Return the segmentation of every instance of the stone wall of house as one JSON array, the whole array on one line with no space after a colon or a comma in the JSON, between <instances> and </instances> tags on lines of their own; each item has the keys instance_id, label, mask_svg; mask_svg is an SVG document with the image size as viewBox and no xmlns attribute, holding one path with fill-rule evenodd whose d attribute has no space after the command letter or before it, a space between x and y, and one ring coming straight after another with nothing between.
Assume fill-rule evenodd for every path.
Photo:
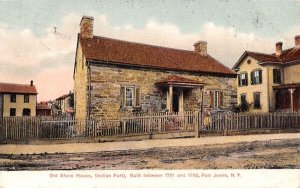
<instances>
[{"instance_id":1,"label":"stone wall of house","mask_svg":"<svg viewBox=\"0 0 300 188\"><path fill-rule=\"evenodd\" d=\"M81 46L78 44L76 60L76 65L74 71L74 102L75 100L74 107L76 111L75 116L77 119L87 118L87 114L88 108L87 103L88 105L88 88L87 90L88 82L88 69L87 69L85 57L83 55Z\"/></svg>"},{"instance_id":2,"label":"stone wall of house","mask_svg":"<svg viewBox=\"0 0 300 188\"><path fill-rule=\"evenodd\" d=\"M236 95L236 78L221 77L199 74L185 73L173 71L166 71L150 69L132 68L128 68L95 64L96 65L90 65L91 69L91 84L92 88L91 93L90 109L92 118L112 116L117 116L121 114L132 112L133 108L120 108L120 91L121 86L135 86L140 87L141 93L141 108L138 109L142 112L150 111L155 112L165 110L167 107L167 88L160 88L154 84L165 79L171 75L175 75L199 81L206 83L204 91L204 107L209 107L210 102L209 91L212 90L222 90L224 94L224 107L229 107L232 102L235 102L236 98L231 97ZM201 93L200 89L184 89L184 110L199 110L201 105Z\"/></svg>"}]
</instances>

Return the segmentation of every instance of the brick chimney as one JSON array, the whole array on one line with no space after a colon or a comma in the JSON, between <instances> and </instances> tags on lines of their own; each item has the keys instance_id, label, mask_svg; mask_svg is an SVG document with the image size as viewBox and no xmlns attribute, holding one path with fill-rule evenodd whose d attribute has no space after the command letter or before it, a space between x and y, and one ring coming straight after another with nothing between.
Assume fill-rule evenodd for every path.
<instances>
[{"instance_id":1,"label":"brick chimney","mask_svg":"<svg viewBox=\"0 0 300 188\"><path fill-rule=\"evenodd\" d=\"M194 44L194 52L200 54L202 56L206 56L207 54L207 42L205 41L199 41L195 43Z\"/></svg>"},{"instance_id":2,"label":"brick chimney","mask_svg":"<svg viewBox=\"0 0 300 188\"><path fill-rule=\"evenodd\" d=\"M300 35L296 35L295 38L295 47L300 47Z\"/></svg>"},{"instance_id":3,"label":"brick chimney","mask_svg":"<svg viewBox=\"0 0 300 188\"><path fill-rule=\"evenodd\" d=\"M80 35L84 38L93 38L93 24L94 18L89 16L83 16L80 23Z\"/></svg>"},{"instance_id":4,"label":"brick chimney","mask_svg":"<svg viewBox=\"0 0 300 188\"><path fill-rule=\"evenodd\" d=\"M281 55L282 51L282 47L283 43L281 42L277 42L276 45L276 53L274 53L278 56Z\"/></svg>"}]
</instances>

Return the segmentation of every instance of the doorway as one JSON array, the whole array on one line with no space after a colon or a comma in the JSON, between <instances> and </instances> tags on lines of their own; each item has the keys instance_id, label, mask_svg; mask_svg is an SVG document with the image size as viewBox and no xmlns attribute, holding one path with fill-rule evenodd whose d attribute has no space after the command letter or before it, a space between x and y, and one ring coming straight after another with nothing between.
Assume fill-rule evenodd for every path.
<instances>
[{"instance_id":1,"label":"doorway","mask_svg":"<svg viewBox=\"0 0 300 188\"><path fill-rule=\"evenodd\" d=\"M173 99L172 103L173 101L172 105L173 103L172 108L173 108L172 111L175 112L179 112L179 93L178 89L174 89L173 95Z\"/></svg>"}]
</instances>

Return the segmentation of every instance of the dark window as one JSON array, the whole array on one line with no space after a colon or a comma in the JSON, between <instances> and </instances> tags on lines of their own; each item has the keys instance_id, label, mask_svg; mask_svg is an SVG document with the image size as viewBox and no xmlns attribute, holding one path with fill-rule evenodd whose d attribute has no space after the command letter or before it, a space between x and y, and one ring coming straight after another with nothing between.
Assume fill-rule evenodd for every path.
<instances>
[{"instance_id":1,"label":"dark window","mask_svg":"<svg viewBox=\"0 0 300 188\"><path fill-rule=\"evenodd\" d=\"M11 94L10 97L10 102L11 102L15 103L16 101L16 94Z\"/></svg>"},{"instance_id":2,"label":"dark window","mask_svg":"<svg viewBox=\"0 0 300 188\"><path fill-rule=\"evenodd\" d=\"M29 95L24 95L24 103L29 103Z\"/></svg>"},{"instance_id":3,"label":"dark window","mask_svg":"<svg viewBox=\"0 0 300 188\"><path fill-rule=\"evenodd\" d=\"M281 84L281 73L280 69L273 69L273 82L277 84Z\"/></svg>"},{"instance_id":4,"label":"dark window","mask_svg":"<svg viewBox=\"0 0 300 188\"><path fill-rule=\"evenodd\" d=\"M260 93L254 93L254 108L257 109L261 108L260 99Z\"/></svg>"},{"instance_id":5,"label":"dark window","mask_svg":"<svg viewBox=\"0 0 300 188\"><path fill-rule=\"evenodd\" d=\"M10 116L16 116L16 108L10 108Z\"/></svg>"},{"instance_id":6,"label":"dark window","mask_svg":"<svg viewBox=\"0 0 300 188\"><path fill-rule=\"evenodd\" d=\"M261 84L262 82L262 70L255 70L251 72L251 83L252 85Z\"/></svg>"},{"instance_id":7,"label":"dark window","mask_svg":"<svg viewBox=\"0 0 300 188\"><path fill-rule=\"evenodd\" d=\"M25 116L30 116L31 114L31 109L25 108L24 107L22 115Z\"/></svg>"},{"instance_id":8,"label":"dark window","mask_svg":"<svg viewBox=\"0 0 300 188\"><path fill-rule=\"evenodd\" d=\"M241 96L241 104L246 104L247 100L246 102L246 94L241 94L240 98Z\"/></svg>"},{"instance_id":9,"label":"dark window","mask_svg":"<svg viewBox=\"0 0 300 188\"><path fill-rule=\"evenodd\" d=\"M120 97L121 107L136 107L140 106L141 101L140 96L141 98L140 89L139 87L131 86L122 86L120 92Z\"/></svg>"},{"instance_id":10,"label":"dark window","mask_svg":"<svg viewBox=\"0 0 300 188\"><path fill-rule=\"evenodd\" d=\"M239 74L238 78L239 86L247 86L248 84L248 74L246 73L243 73Z\"/></svg>"}]
</instances>

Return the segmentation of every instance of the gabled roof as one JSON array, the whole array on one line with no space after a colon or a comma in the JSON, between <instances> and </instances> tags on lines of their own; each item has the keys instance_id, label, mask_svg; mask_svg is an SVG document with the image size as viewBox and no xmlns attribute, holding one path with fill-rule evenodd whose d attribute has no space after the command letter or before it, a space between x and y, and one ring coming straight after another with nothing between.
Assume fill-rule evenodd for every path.
<instances>
[{"instance_id":1,"label":"gabled roof","mask_svg":"<svg viewBox=\"0 0 300 188\"><path fill-rule=\"evenodd\" d=\"M299 60L300 62L300 49L299 47L296 47L288 49L282 51L282 52L278 57L275 53L271 54L262 53L256 52L245 51L242 56L241 56L237 62L233 67L234 70L242 61L246 56L250 56L256 59L261 63L266 63L264 62L271 63L276 63L283 64L283 65L294 61L297 60Z\"/></svg>"},{"instance_id":2,"label":"gabled roof","mask_svg":"<svg viewBox=\"0 0 300 188\"><path fill-rule=\"evenodd\" d=\"M224 75L229 75L234 76L237 74L225 66L209 55L203 56L192 51L182 50L151 45L131 42L96 36L92 38L82 38L79 33L78 39L83 51L85 58L89 61L103 62L111 64L119 64L124 65L144 67L164 69L171 70L184 71L197 72L212 73Z\"/></svg>"},{"instance_id":3,"label":"gabled roof","mask_svg":"<svg viewBox=\"0 0 300 188\"><path fill-rule=\"evenodd\" d=\"M37 90L35 86L34 85L32 86L24 84L5 83L0 83L0 93L12 93L29 94L37 94Z\"/></svg>"},{"instance_id":4,"label":"gabled roof","mask_svg":"<svg viewBox=\"0 0 300 188\"><path fill-rule=\"evenodd\" d=\"M70 93L66 94L65 94L55 99L56 100L62 100L70 96Z\"/></svg>"}]
</instances>

